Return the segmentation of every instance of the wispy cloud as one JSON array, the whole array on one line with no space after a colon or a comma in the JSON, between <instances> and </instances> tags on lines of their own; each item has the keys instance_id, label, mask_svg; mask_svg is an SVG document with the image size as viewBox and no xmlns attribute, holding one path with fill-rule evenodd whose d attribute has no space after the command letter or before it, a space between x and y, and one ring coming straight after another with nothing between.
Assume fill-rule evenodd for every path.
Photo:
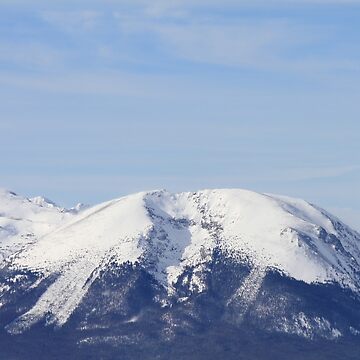
<instances>
[{"instance_id":1,"label":"wispy cloud","mask_svg":"<svg viewBox=\"0 0 360 360\"><path fill-rule=\"evenodd\" d=\"M280 24L269 23L232 25L199 23L173 24L160 24L152 22L140 21L135 18L128 18L116 13L115 16L119 21L122 30L127 33L132 33L149 32L158 37L168 51L181 58L197 62L237 66L251 66L256 67L268 62L275 54L270 49L287 41L285 27Z\"/></svg>"},{"instance_id":2,"label":"wispy cloud","mask_svg":"<svg viewBox=\"0 0 360 360\"><path fill-rule=\"evenodd\" d=\"M150 2L145 0L135 0L128 2L132 5L140 6L144 13L150 16L157 17L161 17L168 16L181 18L187 16L194 10L200 11L205 9L209 10L220 9L229 11L238 9L263 7L266 8L288 6L293 5L299 7L335 5L343 6L356 5L360 5L360 0L266 0L244 0L240 1L236 0L224 0L220 2L216 0L209 0L205 1L201 0L154 0ZM115 3L117 0L111 1L110 2ZM126 1L121 3L123 4L127 2Z\"/></svg>"},{"instance_id":3,"label":"wispy cloud","mask_svg":"<svg viewBox=\"0 0 360 360\"><path fill-rule=\"evenodd\" d=\"M52 25L57 26L66 31L72 31L77 30L86 31L94 29L101 20L102 12L98 11L88 10L84 10L80 11L45 11L41 12L41 18L45 21Z\"/></svg>"},{"instance_id":4,"label":"wispy cloud","mask_svg":"<svg viewBox=\"0 0 360 360\"><path fill-rule=\"evenodd\" d=\"M41 75L37 74L32 75L26 74L3 73L0 73L0 84L16 87L29 90L35 90L49 92L75 94L107 94L133 96L147 95L151 94L151 85L157 82L146 78L124 73L102 73L74 72L63 74Z\"/></svg>"},{"instance_id":5,"label":"wispy cloud","mask_svg":"<svg viewBox=\"0 0 360 360\"><path fill-rule=\"evenodd\" d=\"M233 25L215 24L193 24L182 26L154 26L153 30L158 33L165 44L177 55L183 58L191 61L232 66L239 66L257 68L272 67L279 59L277 60L279 48L283 47L289 40L286 24L276 23L263 23Z\"/></svg>"},{"instance_id":6,"label":"wispy cloud","mask_svg":"<svg viewBox=\"0 0 360 360\"><path fill-rule=\"evenodd\" d=\"M349 174L354 172L360 170L360 166L354 165L349 166L344 166L322 167L320 166L312 168L290 168L283 172L283 174L279 173L279 179L293 181L298 181L319 179L334 178Z\"/></svg>"},{"instance_id":7,"label":"wispy cloud","mask_svg":"<svg viewBox=\"0 0 360 360\"><path fill-rule=\"evenodd\" d=\"M360 5L360 0L240 0L224 0L220 2L216 0L154 0L150 1L146 0L86 0L62 0L56 2L55 7L62 9L87 8L122 7L140 7L146 13L151 16L160 17L171 13L175 16L181 15L194 9L231 9L254 8L261 6L266 8L286 6L306 7L313 6L325 6L329 5L344 6L355 6ZM50 3L45 3L41 0L1 0L0 6L19 6L30 7L34 9L45 9L51 7Z\"/></svg>"},{"instance_id":8,"label":"wispy cloud","mask_svg":"<svg viewBox=\"0 0 360 360\"><path fill-rule=\"evenodd\" d=\"M0 61L5 60L20 65L59 65L66 62L71 66L83 63L92 63L99 67L106 68L109 64L120 67L122 62L137 65L146 58L147 65L161 61L183 61L193 64L206 64L278 72L307 73L317 76L335 71L359 71L359 57L355 51L343 49L339 51L323 52L324 48L332 47L332 39L336 37L336 28L324 24L304 23L290 17L251 16L247 17L240 14L230 17L208 10L220 4L212 0L205 2L199 0L191 1L165 1L161 0L149 2L140 0L120 2L106 2L107 6L100 10L97 1L91 1L85 5L80 1L75 1L77 5L83 5L81 10L71 10L64 5L62 10L40 10L39 19L50 27L66 33L68 46L61 49L55 44L48 42L45 37L36 44L0 44ZM231 8L245 6L251 2L225 1L222 9L229 12ZM290 3L302 3L296 0L268 0L271 4ZM331 3L331 0L302 0L308 3ZM153 58L149 57L147 44L151 44L153 52L159 51ZM337 3L350 3L350 1L337 0Z\"/></svg>"},{"instance_id":9,"label":"wispy cloud","mask_svg":"<svg viewBox=\"0 0 360 360\"><path fill-rule=\"evenodd\" d=\"M40 42L28 42L22 41L14 42L2 41L0 44L0 61L3 65L20 66L24 67L28 69L35 68L41 68L42 70L62 64L64 60L64 54L59 50Z\"/></svg>"},{"instance_id":10,"label":"wispy cloud","mask_svg":"<svg viewBox=\"0 0 360 360\"><path fill-rule=\"evenodd\" d=\"M135 98L164 99L178 98L179 94L194 95L202 89L198 88L193 90L189 89L189 79L175 75L147 74L140 74L117 71L108 71L73 71L65 73L63 72L51 74L28 74L24 73L20 74L7 72L0 72L0 86L3 85L29 91L38 91L48 93L71 94L86 94L128 96Z\"/></svg>"},{"instance_id":11,"label":"wispy cloud","mask_svg":"<svg viewBox=\"0 0 360 360\"><path fill-rule=\"evenodd\" d=\"M333 30L328 27L301 24L287 19L268 18L262 19L248 19L240 17L235 21L224 22L222 19L214 18L199 19L195 18L188 18L181 22L159 22L146 17L130 16L115 11L114 16L118 21L121 31L129 35L145 33L154 35L161 43L163 48L175 57L194 63L200 63L265 70L319 73L336 70L358 71L360 69L358 59L340 55L331 57L317 54L316 48L329 41Z\"/></svg>"}]
</instances>

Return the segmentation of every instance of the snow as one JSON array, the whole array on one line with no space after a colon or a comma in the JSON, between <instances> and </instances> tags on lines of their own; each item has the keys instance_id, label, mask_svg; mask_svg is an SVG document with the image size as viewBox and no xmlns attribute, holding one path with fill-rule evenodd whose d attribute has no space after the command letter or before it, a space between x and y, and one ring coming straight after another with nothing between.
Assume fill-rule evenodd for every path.
<instances>
[{"instance_id":1,"label":"snow","mask_svg":"<svg viewBox=\"0 0 360 360\"><path fill-rule=\"evenodd\" d=\"M197 292L205 291L204 272L215 248L221 249L238 262L247 261L252 267L248 278L229 302L246 297L249 303L255 300L263 279L269 269L277 269L291 277L309 283L334 281L357 290L359 290L360 236L344 225L341 234L334 225L338 220L320 209L302 200L238 189L221 189L172 194L164 190L139 193L103 203L76 214L60 212L56 207L47 206L41 201L34 202L6 193L1 193L0 212L7 212L1 230L7 232L5 239L11 239L19 236L19 228L15 226L14 235L10 235L17 220L10 220L15 217L20 219L22 232L26 228L25 224L30 220L33 227L31 231L37 234L36 241L29 241L26 248L17 248L10 262L12 268L39 271L44 277L58 273L58 279L45 291L36 304L9 327L9 331L15 333L23 331L47 315L47 321L60 326L66 322L102 269L110 263L139 262L171 293L174 284L187 266L193 266L195 270L190 283L190 290ZM4 252L4 238L0 238L0 252ZM341 244L345 250L340 252Z\"/></svg>"},{"instance_id":2,"label":"snow","mask_svg":"<svg viewBox=\"0 0 360 360\"><path fill-rule=\"evenodd\" d=\"M260 289L266 273L264 268L260 268L255 265L251 270L249 274L245 279L243 283L240 287L227 302L228 306L234 303L240 302L241 306L239 309L238 315L241 319L247 311L249 307L256 299L258 292Z\"/></svg>"},{"instance_id":3,"label":"snow","mask_svg":"<svg viewBox=\"0 0 360 360\"><path fill-rule=\"evenodd\" d=\"M52 202L42 197L38 197L31 199L25 198L4 189L0 189L0 263L9 256L23 249L29 244L34 242L39 238L50 232L69 219L71 215L64 212Z\"/></svg>"},{"instance_id":4,"label":"snow","mask_svg":"<svg viewBox=\"0 0 360 360\"><path fill-rule=\"evenodd\" d=\"M19 255L15 263L32 270L45 270L49 272L58 272L70 266L75 266L81 259L89 259L89 263L93 263L93 267L88 269L91 273L109 253L119 255L114 259L120 263L127 261L135 262L141 253L137 242L148 232L152 224L148 217L142 201L143 195L137 194L104 203L86 210L62 227L44 237Z\"/></svg>"},{"instance_id":5,"label":"snow","mask_svg":"<svg viewBox=\"0 0 360 360\"><path fill-rule=\"evenodd\" d=\"M342 336L342 333L336 328L332 327L328 320L318 316L314 317L307 315L302 312L294 315L290 320L285 317L278 318L277 331L284 332L297 335L306 338L310 339L314 339L316 334L319 334L319 330L324 337L330 340L336 339Z\"/></svg>"},{"instance_id":6,"label":"snow","mask_svg":"<svg viewBox=\"0 0 360 360\"><path fill-rule=\"evenodd\" d=\"M111 259L113 254L118 254L114 260L120 263L128 261L135 262L141 254L137 241L152 227L142 202L143 197L142 193L131 196L111 201L89 209L63 227L43 238L18 256L14 264L24 268L37 271L41 270L47 274L56 273L61 274L57 280L43 294L33 308L16 320L8 329L11 333L18 333L25 330L49 313L47 323L54 323L60 326L65 323L82 299L101 269L104 259Z\"/></svg>"},{"instance_id":7,"label":"snow","mask_svg":"<svg viewBox=\"0 0 360 360\"><path fill-rule=\"evenodd\" d=\"M54 208L58 207L54 202L46 198L41 196L37 196L29 199L30 201L31 202L41 207L50 208Z\"/></svg>"}]
</instances>

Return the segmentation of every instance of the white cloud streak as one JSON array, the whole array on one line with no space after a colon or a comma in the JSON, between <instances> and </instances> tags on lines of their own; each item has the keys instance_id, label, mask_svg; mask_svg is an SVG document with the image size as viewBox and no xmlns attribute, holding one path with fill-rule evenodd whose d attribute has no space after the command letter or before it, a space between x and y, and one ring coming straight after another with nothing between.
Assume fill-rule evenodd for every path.
<instances>
[{"instance_id":1,"label":"white cloud streak","mask_svg":"<svg viewBox=\"0 0 360 360\"><path fill-rule=\"evenodd\" d=\"M37 91L47 93L70 94L83 94L104 95L127 96L125 97L165 100L178 99L180 95L188 99L195 95L200 99L203 89L201 84L186 76L151 74L140 74L117 71L72 71L49 74L22 74L6 72L0 72L0 87L6 88L12 87L29 91Z\"/></svg>"},{"instance_id":2,"label":"white cloud streak","mask_svg":"<svg viewBox=\"0 0 360 360\"><path fill-rule=\"evenodd\" d=\"M41 18L45 21L52 25L57 26L67 31L71 32L75 30L88 31L94 29L101 20L102 12L98 11L86 10L80 11L47 11L41 12Z\"/></svg>"},{"instance_id":3,"label":"white cloud streak","mask_svg":"<svg viewBox=\"0 0 360 360\"><path fill-rule=\"evenodd\" d=\"M60 66L64 60L64 54L60 51L48 45L43 44L40 42L8 42L2 41L0 44L0 62L15 65L25 66L29 68L35 67L39 67L43 69L56 66Z\"/></svg>"},{"instance_id":4,"label":"white cloud streak","mask_svg":"<svg viewBox=\"0 0 360 360\"><path fill-rule=\"evenodd\" d=\"M130 35L142 33L152 34L160 40L164 49L181 59L196 63L203 63L227 66L277 71L314 72L321 73L336 70L358 71L360 67L357 59L323 57L314 55L302 55L302 50L308 46L314 46L327 40L331 33L328 28L293 23L288 20L269 19L247 21L241 18L235 23L217 22L212 20L202 21L189 20L183 24L169 23L159 23L147 18L140 18L115 12L114 17L118 20L121 31Z\"/></svg>"},{"instance_id":5,"label":"white cloud streak","mask_svg":"<svg viewBox=\"0 0 360 360\"><path fill-rule=\"evenodd\" d=\"M77 72L46 75L36 74L35 75L7 73L0 73L0 84L17 87L23 89L49 92L75 94L108 94L128 96L150 96L152 92L152 86L159 82L159 78L153 77L144 77L116 72L91 73ZM158 87L156 93L160 96Z\"/></svg>"},{"instance_id":6,"label":"white cloud streak","mask_svg":"<svg viewBox=\"0 0 360 360\"><path fill-rule=\"evenodd\" d=\"M324 167L308 168L290 168L283 172L282 177L279 173L279 180L298 181L319 179L334 178L349 174L354 172L360 170L360 166L353 165L351 166Z\"/></svg>"},{"instance_id":7,"label":"white cloud streak","mask_svg":"<svg viewBox=\"0 0 360 360\"><path fill-rule=\"evenodd\" d=\"M316 50L308 51L329 42L335 30L323 26L305 25L290 19L252 18L251 20L241 17L231 20L207 14L206 10L220 4L214 1L160 0L149 2L142 0L108 2L113 10L106 8L100 9L98 1L90 1L84 10L52 10L40 11L40 18L49 25L60 29L79 44L82 38L87 47L81 49L82 53L76 56L77 48L62 49L63 53L51 44L46 45L34 44L0 44L0 60L11 61L15 64L45 66L49 65L58 66L64 63L81 62L81 57L101 58L105 61L121 61L126 55L131 64L131 49L127 48L119 39L125 36L129 44L134 36L142 36L145 40L151 35L165 54L179 60L191 62L242 68L286 72L318 74L335 71L359 71L360 67L358 59L350 54L343 51L331 56L316 54ZM269 0L265 5L271 3L332 3L326 0L291 0L275 1ZM226 10L247 5L249 1L226 1L220 5ZM113 32L100 35L98 30L110 25ZM337 3L345 4L352 1L337 0ZM74 1L85 8L85 2ZM256 1L254 5L263 3ZM182 21L175 20L180 17Z\"/></svg>"}]
</instances>

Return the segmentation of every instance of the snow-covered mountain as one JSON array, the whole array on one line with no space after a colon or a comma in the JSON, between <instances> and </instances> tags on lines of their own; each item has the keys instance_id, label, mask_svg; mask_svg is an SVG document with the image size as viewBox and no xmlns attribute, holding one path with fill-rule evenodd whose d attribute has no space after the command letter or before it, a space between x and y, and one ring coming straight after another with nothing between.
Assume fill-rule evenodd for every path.
<instances>
[{"instance_id":1,"label":"snow-covered mountain","mask_svg":"<svg viewBox=\"0 0 360 360\"><path fill-rule=\"evenodd\" d=\"M308 339L324 339L333 340L357 335L360 331L360 235L325 211L302 200L235 189L227 189L173 194L163 190L139 193L117 199L80 211L68 211L43 198L27 199L8 192L0 192L0 252L3 256L0 273L0 321L7 339L30 334L40 328L49 331L54 328L67 329L81 333L75 343L80 347L109 343L113 346L138 343L148 336L148 330L139 330L133 335L133 327L151 323L155 317L159 319L157 331L165 342L174 341L177 331L192 332L199 326L226 324L242 331L244 324L264 332L299 336Z\"/></svg>"}]
</instances>

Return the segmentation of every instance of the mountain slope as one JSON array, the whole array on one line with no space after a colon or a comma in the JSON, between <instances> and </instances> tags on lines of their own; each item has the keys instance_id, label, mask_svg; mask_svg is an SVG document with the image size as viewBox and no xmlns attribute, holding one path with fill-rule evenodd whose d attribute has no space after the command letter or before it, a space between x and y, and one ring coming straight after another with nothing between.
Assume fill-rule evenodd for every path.
<instances>
[{"instance_id":1,"label":"mountain slope","mask_svg":"<svg viewBox=\"0 0 360 360\"><path fill-rule=\"evenodd\" d=\"M0 262L12 254L24 248L29 244L37 241L37 239L50 232L71 217L72 211L59 207L49 200L42 197L30 198L24 198L12 192L0 189Z\"/></svg>"},{"instance_id":2,"label":"mountain slope","mask_svg":"<svg viewBox=\"0 0 360 360\"><path fill-rule=\"evenodd\" d=\"M165 191L144 192L113 200L87 209L76 215L67 214L60 219L51 212L57 228L23 247L4 261L0 273L0 320L12 340L16 333L24 337L43 328L60 327L62 332L80 333L76 346L95 346L109 342L113 346L135 344L150 337L148 327L153 323L152 329L167 343L178 339L177 330L192 334L201 328L212 329L220 324L225 330L232 326L241 332L244 326L271 333L292 335L309 339L337 339L358 334L360 327L359 295L360 283L360 235L323 210L304 201L280 196L234 189L230 190L208 190L191 193L172 194ZM54 208L41 207L52 220L48 212ZM13 203L14 212L20 204Z\"/></svg>"}]
</instances>

